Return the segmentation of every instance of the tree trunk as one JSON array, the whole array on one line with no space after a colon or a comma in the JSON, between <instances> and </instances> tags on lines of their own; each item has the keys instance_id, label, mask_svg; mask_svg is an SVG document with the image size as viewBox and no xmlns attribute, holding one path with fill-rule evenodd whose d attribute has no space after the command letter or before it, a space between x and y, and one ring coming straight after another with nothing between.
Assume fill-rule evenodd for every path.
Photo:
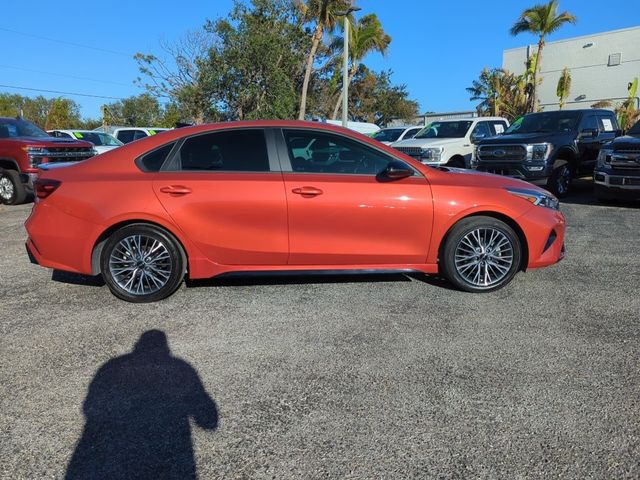
<instances>
[{"instance_id":1,"label":"tree trunk","mask_svg":"<svg viewBox=\"0 0 640 480\"><path fill-rule=\"evenodd\" d=\"M344 86L343 86L336 102L331 119L336 121L342 103L342 99L344 94ZM354 76L357 71L357 65L353 64L349 72L347 80L347 85L349 86Z\"/></svg>"},{"instance_id":2,"label":"tree trunk","mask_svg":"<svg viewBox=\"0 0 640 480\"><path fill-rule=\"evenodd\" d=\"M545 43L543 35L541 36L538 43L538 48L536 56L536 62L533 75L532 100L531 112L537 112L538 108L538 75L541 67L542 51Z\"/></svg>"},{"instance_id":3,"label":"tree trunk","mask_svg":"<svg viewBox=\"0 0 640 480\"><path fill-rule=\"evenodd\" d=\"M313 69L313 64L317 50L323 34L323 25L320 21L316 27L312 40L312 45L306 64L305 74L303 84L301 97L299 114L298 119L303 120L305 119L308 88L311 74Z\"/></svg>"}]
</instances>

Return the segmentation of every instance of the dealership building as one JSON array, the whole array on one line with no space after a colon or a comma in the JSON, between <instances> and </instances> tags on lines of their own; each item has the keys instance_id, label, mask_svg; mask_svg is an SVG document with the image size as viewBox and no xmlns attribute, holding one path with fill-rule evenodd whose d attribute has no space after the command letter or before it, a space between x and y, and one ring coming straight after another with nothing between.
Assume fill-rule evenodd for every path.
<instances>
[{"instance_id":1,"label":"dealership building","mask_svg":"<svg viewBox=\"0 0 640 480\"><path fill-rule=\"evenodd\" d=\"M628 84L636 77L640 77L640 26L545 43L542 56L541 71L542 82L539 87L539 99L541 107L545 110L558 110L559 104L556 92L558 80L565 67L569 69L572 81L570 93L565 109L589 108L594 103L605 100L611 100L614 104L628 98ZM537 44L503 51L502 68L519 75L525 72L527 60L537 49ZM636 96L636 104L640 107L640 101Z\"/></svg>"}]
</instances>

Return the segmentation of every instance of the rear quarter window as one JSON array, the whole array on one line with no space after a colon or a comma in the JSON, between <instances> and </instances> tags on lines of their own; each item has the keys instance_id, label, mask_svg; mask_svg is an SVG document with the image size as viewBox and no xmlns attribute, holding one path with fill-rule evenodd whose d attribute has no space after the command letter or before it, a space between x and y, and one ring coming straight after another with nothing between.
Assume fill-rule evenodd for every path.
<instances>
[{"instance_id":1,"label":"rear quarter window","mask_svg":"<svg viewBox=\"0 0 640 480\"><path fill-rule=\"evenodd\" d=\"M160 147L139 157L136 162L140 169L146 172L159 172L174 147L176 142L171 143L167 144Z\"/></svg>"}]
</instances>

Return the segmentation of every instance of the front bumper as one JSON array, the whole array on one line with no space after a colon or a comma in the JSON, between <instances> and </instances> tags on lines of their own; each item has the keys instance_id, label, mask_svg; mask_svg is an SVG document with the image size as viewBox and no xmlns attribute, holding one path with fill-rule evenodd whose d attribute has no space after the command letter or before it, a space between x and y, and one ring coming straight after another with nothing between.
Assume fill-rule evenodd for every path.
<instances>
[{"instance_id":1,"label":"front bumper","mask_svg":"<svg viewBox=\"0 0 640 480\"><path fill-rule=\"evenodd\" d=\"M640 197L640 170L628 170L630 171L613 170L605 171L598 168L594 173L594 183L602 189L610 190L611 192L620 191L618 192L637 193Z\"/></svg>"},{"instance_id":2,"label":"front bumper","mask_svg":"<svg viewBox=\"0 0 640 480\"><path fill-rule=\"evenodd\" d=\"M34 185L35 181L38 177L38 173L20 173L19 176L21 182L28 194L34 194Z\"/></svg>"},{"instance_id":3,"label":"front bumper","mask_svg":"<svg viewBox=\"0 0 640 480\"><path fill-rule=\"evenodd\" d=\"M533 207L524 215L517 219L518 222L525 234L527 243L528 257L527 268L533 269L548 266L556 263L562 260L566 256L565 239L566 222L564 216L561 212L542 207Z\"/></svg>"},{"instance_id":4,"label":"front bumper","mask_svg":"<svg viewBox=\"0 0 640 480\"><path fill-rule=\"evenodd\" d=\"M519 179L538 185L545 185L551 174L551 168L545 164L524 164L520 162L493 162L481 161L474 164L473 168L482 172L491 173Z\"/></svg>"}]
</instances>

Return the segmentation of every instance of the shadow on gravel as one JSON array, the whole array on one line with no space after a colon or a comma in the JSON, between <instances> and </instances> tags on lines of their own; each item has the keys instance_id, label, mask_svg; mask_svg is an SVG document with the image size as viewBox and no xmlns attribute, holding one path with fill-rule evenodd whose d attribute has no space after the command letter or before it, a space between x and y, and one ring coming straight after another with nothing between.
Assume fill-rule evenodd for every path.
<instances>
[{"instance_id":1,"label":"shadow on gravel","mask_svg":"<svg viewBox=\"0 0 640 480\"><path fill-rule=\"evenodd\" d=\"M595 195L593 182L589 180L580 179L575 181L570 192L566 198L561 199L561 204L588 205L593 205L609 207L626 208L636 208L640 207L640 202L635 200L623 200L602 202L597 199Z\"/></svg>"},{"instance_id":2,"label":"shadow on gravel","mask_svg":"<svg viewBox=\"0 0 640 480\"><path fill-rule=\"evenodd\" d=\"M197 477L191 434L190 419L202 429L215 430L219 421L216 404L206 391L195 369L186 362L171 355L165 333L158 330L151 330L142 334L131 353L111 359L99 369L90 385L83 406L86 422L83 432L68 466L65 479L123 479L136 478L145 479L170 478L193 479Z\"/></svg>"},{"instance_id":3,"label":"shadow on gravel","mask_svg":"<svg viewBox=\"0 0 640 480\"><path fill-rule=\"evenodd\" d=\"M87 286L101 287L105 285L105 283L101 275L91 276L57 270L53 270L52 275L52 281L69 284Z\"/></svg>"}]
</instances>

